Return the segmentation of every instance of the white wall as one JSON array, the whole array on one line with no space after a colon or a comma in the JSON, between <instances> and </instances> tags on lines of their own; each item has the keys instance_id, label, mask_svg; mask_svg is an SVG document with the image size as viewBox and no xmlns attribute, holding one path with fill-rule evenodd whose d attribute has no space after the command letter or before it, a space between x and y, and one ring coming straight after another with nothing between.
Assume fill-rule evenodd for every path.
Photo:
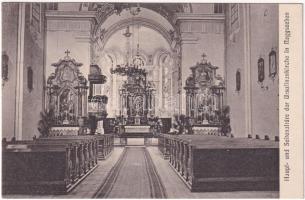
<instances>
[{"instance_id":1,"label":"white wall","mask_svg":"<svg viewBox=\"0 0 305 200\"><path fill-rule=\"evenodd\" d=\"M58 62L58 60L64 58L66 54L64 53L67 49L71 52L69 56L84 65L79 69L87 79L88 76L90 63L90 42L89 44L91 22L88 20L78 20L56 19L52 19L47 21L47 27L46 50L46 78L56 69L50 64Z\"/></svg>"},{"instance_id":2,"label":"white wall","mask_svg":"<svg viewBox=\"0 0 305 200\"><path fill-rule=\"evenodd\" d=\"M4 83L4 86L2 86L2 136L10 140L14 135L15 112L16 94L16 90L17 56L17 46L18 24L18 16L19 8L18 3L3 3L2 6L2 53L4 52L8 55L9 59L8 66L8 81Z\"/></svg>"},{"instance_id":3,"label":"white wall","mask_svg":"<svg viewBox=\"0 0 305 200\"><path fill-rule=\"evenodd\" d=\"M236 137L247 137L250 133L254 139L257 134L262 140L266 134L274 141L274 136L279 136L278 119L278 75L273 81L269 76L269 59L268 55L273 47L278 52L278 6L275 4L249 4L249 11L245 14L245 4L239 4L240 28L232 35L229 24L229 5L227 5L226 26L226 51L225 55L227 88L227 103L231 109L231 120L232 134ZM264 88L258 83L258 74L257 63L260 56L265 59L265 80L263 84ZM236 72L238 68L241 73L241 92L235 92L236 84ZM249 50L244 46L247 41L247 37L245 33L245 16L249 16L249 32L248 36L249 42ZM247 132L246 125L246 118L251 119L251 130ZM251 103L249 108L246 103L248 97ZM250 76L247 80L247 70L249 70ZM246 55L249 55L249 62L247 62ZM246 91L248 87L250 91ZM249 67L247 63L250 63Z\"/></svg>"},{"instance_id":4,"label":"white wall","mask_svg":"<svg viewBox=\"0 0 305 200\"><path fill-rule=\"evenodd\" d=\"M278 122L279 108L279 80L277 75L274 80L269 77L269 53L273 47L277 53L278 58L278 4L251 4L250 7L251 33L250 37L251 47L251 74L252 80L251 84L252 92L252 109L253 135L259 135L262 139L266 134L272 139L279 134L279 126ZM257 62L260 56L265 60L265 79L263 84L264 88L262 88L258 83L258 77Z\"/></svg>"},{"instance_id":5,"label":"white wall","mask_svg":"<svg viewBox=\"0 0 305 200\"><path fill-rule=\"evenodd\" d=\"M2 132L2 137L5 137L10 140L14 136L18 139L31 139L34 135L38 136L37 124L40 119L40 112L42 111L43 103L43 98L44 58L43 54L44 42L44 30L43 26L44 22L44 17L41 18L41 28L40 32L35 31L30 22L30 3L23 3L24 7L16 3L4 3L2 9L3 14L2 23L3 27L2 38L2 47L9 57L9 79L5 84L3 88L2 105L3 110L2 115L2 121L3 125ZM28 67L31 67L33 71L33 89L31 92L28 88L28 82L27 71ZM24 29L20 27L22 23L24 25ZM20 37L18 40L18 31ZM17 75L20 71L20 77ZM43 13L43 5L41 8ZM18 52L20 53L18 57Z\"/></svg>"},{"instance_id":6,"label":"white wall","mask_svg":"<svg viewBox=\"0 0 305 200\"><path fill-rule=\"evenodd\" d=\"M196 63L201 61L203 52L207 55L207 59L212 65L220 67L219 68L216 73L224 77L224 23L216 21L207 21L203 20L199 21L183 21L183 19L181 23L182 41L182 68L181 72L182 76L182 88L186 87L185 86L185 82L188 77L191 73L190 67L196 65ZM186 90L182 89L182 113L186 113L185 106L185 98L185 91Z\"/></svg>"}]
</instances>

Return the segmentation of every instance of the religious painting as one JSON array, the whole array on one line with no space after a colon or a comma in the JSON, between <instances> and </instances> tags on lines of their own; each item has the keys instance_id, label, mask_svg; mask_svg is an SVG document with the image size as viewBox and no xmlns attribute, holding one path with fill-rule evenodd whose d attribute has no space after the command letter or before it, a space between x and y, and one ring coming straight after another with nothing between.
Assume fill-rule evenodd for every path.
<instances>
[{"instance_id":1,"label":"religious painting","mask_svg":"<svg viewBox=\"0 0 305 200\"><path fill-rule=\"evenodd\" d=\"M30 93L33 89L33 71L31 66L30 65L27 69L27 86Z\"/></svg>"},{"instance_id":2,"label":"religious painting","mask_svg":"<svg viewBox=\"0 0 305 200\"><path fill-rule=\"evenodd\" d=\"M8 81L8 66L9 58L7 54L5 53L7 52L3 52L2 55L2 75L3 85L5 81Z\"/></svg>"},{"instance_id":3,"label":"religious painting","mask_svg":"<svg viewBox=\"0 0 305 200\"><path fill-rule=\"evenodd\" d=\"M264 65L264 60L263 58L259 58L258 63L258 82L262 83L263 82L265 78Z\"/></svg>"},{"instance_id":4,"label":"religious painting","mask_svg":"<svg viewBox=\"0 0 305 200\"><path fill-rule=\"evenodd\" d=\"M69 88L65 88L62 92L59 97L60 103L59 111L61 120L62 125L66 125L70 124L71 125L75 123L76 117L76 96L74 91Z\"/></svg>"},{"instance_id":5,"label":"religious painting","mask_svg":"<svg viewBox=\"0 0 305 200\"><path fill-rule=\"evenodd\" d=\"M76 78L73 70L70 66L66 65L65 65L61 73L61 81L66 81L73 82L75 79Z\"/></svg>"},{"instance_id":6,"label":"religious painting","mask_svg":"<svg viewBox=\"0 0 305 200\"><path fill-rule=\"evenodd\" d=\"M272 79L273 78L276 76L277 72L277 62L276 53L274 49L272 48L271 52L269 54L269 75Z\"/></svg>"},{"instance_id":7,"label":"religious painting","mask_svg":"<svg viewBox=\"0 0 305 200\"><path fill-rule=\"evenodd\" d=\"M141 115L143 111L143 97L141 96L137 96L134 98L133 113L135 113L135 115Z\"/></svg>"},{"instance_id":8,"label":"religious painting","mask_svg":"<svg viewBox=\"0 0 305 200\"><path fill-rule=\"evenodd\" d=\"M241 75L240 70L237 70L236 75L236 91L239 92L241 88Z\"/></svg>"}]
</instances>

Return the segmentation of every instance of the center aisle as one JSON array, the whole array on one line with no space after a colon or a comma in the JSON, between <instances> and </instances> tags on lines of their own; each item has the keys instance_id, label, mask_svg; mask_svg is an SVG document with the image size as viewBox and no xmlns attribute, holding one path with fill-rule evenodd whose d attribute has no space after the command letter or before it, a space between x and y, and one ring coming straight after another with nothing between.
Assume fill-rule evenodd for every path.
<instances>
[{"instance_id":1,"label":"center aisle","mask_svg":"<svg viewBox=\"0 0 305 200\"><path fill-rule=\"evenodd\" d=\"M148 152L145 147L126 147L120 159L111 171L108 176L105 182L96 194L95 197L98 198L166 198L166 193L163 185L161 181L150 156Z\"/></svg>"}]
</instances>

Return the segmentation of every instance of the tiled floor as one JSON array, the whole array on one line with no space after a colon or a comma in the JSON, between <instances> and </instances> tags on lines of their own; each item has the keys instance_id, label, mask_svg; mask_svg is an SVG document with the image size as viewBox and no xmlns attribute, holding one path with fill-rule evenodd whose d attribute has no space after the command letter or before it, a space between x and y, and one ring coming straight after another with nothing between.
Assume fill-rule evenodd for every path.
<instances>
[{"instance_id":1,"label":"tiled floor","mask_svg":"<svg viewBox=\"0 0 305 200\"><path fill-rule=\"evenodd\" d=\"M171 167L168 160L164 160L157 147L147 147L148 150L151 156L160 177L166 190L168 198L279 198L279 192L271 191L249 191L227 192L192 192L188 189L184 183L177 175Z\"/></svg>"}]
</instances>

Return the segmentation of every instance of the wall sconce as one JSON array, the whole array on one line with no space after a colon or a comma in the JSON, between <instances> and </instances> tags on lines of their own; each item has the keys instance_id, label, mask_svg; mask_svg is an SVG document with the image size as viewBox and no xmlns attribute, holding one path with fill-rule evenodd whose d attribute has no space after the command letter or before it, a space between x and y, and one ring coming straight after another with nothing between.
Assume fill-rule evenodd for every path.
<instances>
[{"instance_id":1,"label":"wall sconce","mask_svg":"<svg viewBox=\"0 0 305 200\"><path fill-rule=\"evenodd\" d=\"M271 79L274 80L277 73L277 63L276 50L275 52L274 48L272 48L270 53L269 54L269 77L273 78Z\"/></svg>"},{"instance_id":2,"label":"wall sconce","mask_svg":"<svg viewBox=\"0 0 305 200\"><path fill-rule=\"evenodd\" d=\"M2 81L3 81L2 85L4 86L5 82L8 81L8 66L9 58L5 51L3 52L2 53Z\"/></svg>"},{"instance_id":3,"label":"wall sconce","mask_svg":"<svg viewBox=\"0 0 305 200\"><path fill-rule=\"evenodd\" d=\"M239 68L236 72L236 90L239 94L241 87L241 75L240 70Z\"/></svg>"},{"instance_id":4,"label":"wall sconce","mask_svg":"<svg viewBox=\"0 0 305 200\"><path fill-rule=\"evenodd\" d=\"M33 89L33 72L32 67L29 66L27 69L27 86L30 93Z\"/></svg>"}]
</instances>

